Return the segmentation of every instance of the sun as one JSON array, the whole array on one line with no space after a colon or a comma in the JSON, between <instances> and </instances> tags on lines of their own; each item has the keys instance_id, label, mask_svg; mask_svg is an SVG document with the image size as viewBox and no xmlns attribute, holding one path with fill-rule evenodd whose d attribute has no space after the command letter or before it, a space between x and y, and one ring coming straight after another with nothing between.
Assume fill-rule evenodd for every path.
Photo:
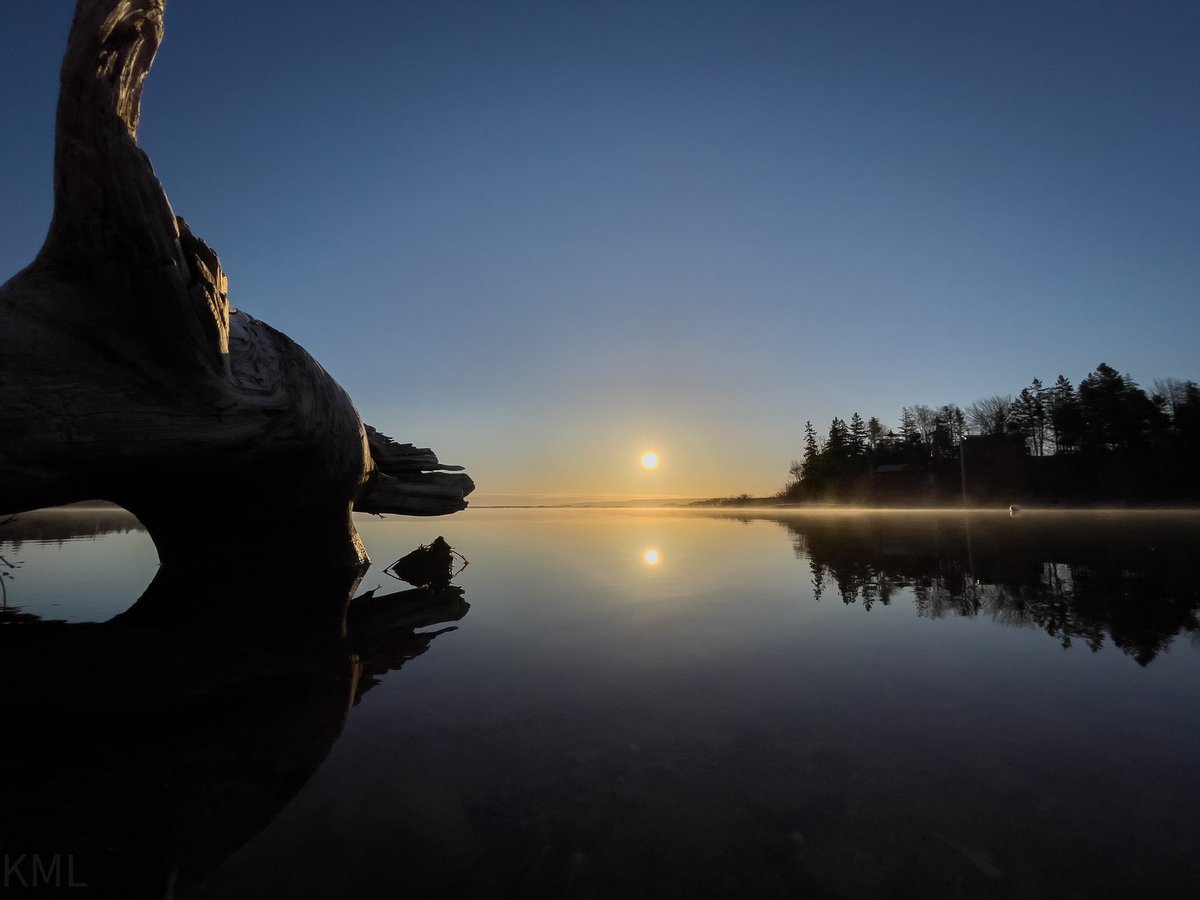
<instances>
[{"instance_id":1,"label":"sun","mask_svg":"<svg viewBox=\"0 0 1200 900\"><path fill-rule=\"evenodd\" d=\"M658 454L653 451L647 451L641 455L641 463L643 467L649 470L657 467L660 461Z\"/></svg>"},{"instance_id":2,"label":"sun","mask_svg":"<svg viewBox=\"0 0 1200 900\"><path fill-rule=\"evenodd\" d=\"M653 566L658 564L661 558L659 552L655 549L647 549L643 554L643 561L648 565Z\"/></svg>"}]
</instances>

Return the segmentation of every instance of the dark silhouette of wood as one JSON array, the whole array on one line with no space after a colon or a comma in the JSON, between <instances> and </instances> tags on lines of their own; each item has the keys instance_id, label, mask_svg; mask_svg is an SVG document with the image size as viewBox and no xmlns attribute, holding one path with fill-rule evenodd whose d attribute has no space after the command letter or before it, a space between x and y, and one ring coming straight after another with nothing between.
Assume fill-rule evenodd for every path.
<instances>
[{"instance_id":1,"label":"dark silhouette of wood","mask_svg":"<svg viewBox=\"0 0 1200 900\"><path fill-rule=\"evenodd\" d=\"M446 586L457 573L454 568L456 561L459 566L458 572L469 563L463 555L448 544L442 536L438 536L429 545L422 545L394 562L383 571L388 574L415 587L429 587L436 588Z\"/></svg>"},{"instance_id":2,"label":"dark silhouette of wood","mask_svg":"<svg viewBox=\"0 0 1200 900\"><path fill-rule=\"evenodd\" d=\"M149 529L164 563L193 558L219 538L223 554L320 547L358 565L366 559L350 517L352 504L367 512L436 515L462 510L474 483L456 467L442 466L431 451L397 443L365 426L347 394L306 351L281 332L231 306L219 258L174 212L145 154L136 144L142 85L163 34L164 0L79 0L63 65L57 121L53 219L43 247L32 263L0 288L0 514L99 497L133 511ZM231 525L230 510L245 512ZM268 512L279 526L263 525Z\"/></svg>"}]
</instances>

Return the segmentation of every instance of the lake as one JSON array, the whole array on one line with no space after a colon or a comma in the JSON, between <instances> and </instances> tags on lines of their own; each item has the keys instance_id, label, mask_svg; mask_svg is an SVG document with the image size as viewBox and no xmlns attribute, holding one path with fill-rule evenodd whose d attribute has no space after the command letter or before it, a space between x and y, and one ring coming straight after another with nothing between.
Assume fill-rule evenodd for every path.
<instances>
[{"instance_id":1,"label":"lake","mask_svg":"<svg viewBox=\"0 0 1200 900\"><path fill-rule=\"evenodd\" d=\"M237 650L180 636L150 647L119 645L103 665L81 663L107 633L85 625L122 613L154 577L157 561L148 537L120 513L54 512L19 517L0 531L6 646L34 647L43 666L7 713L27 739L9 752L7 781L26 770L34 787L6 799L5 851L53 854L98 895L125 877L124 896L244 897L1059 897L1200 897L1200 590L1196 577L1200 513L956 513L557 509L473 509L448 519L359 519L373 565L358 592L404 590L381 567L440 533L468 558L453 604L389 622L355 659L354 684L304 675L294 660L275 667L259 649L235 662L258 680L221 683ZM105 727L136 737L108 763ZM185 717L161 696L194 697ZM72 713L75 691L97 695ZM115 820L119 806L153 811Z\"/></svg>"}]
</instances>

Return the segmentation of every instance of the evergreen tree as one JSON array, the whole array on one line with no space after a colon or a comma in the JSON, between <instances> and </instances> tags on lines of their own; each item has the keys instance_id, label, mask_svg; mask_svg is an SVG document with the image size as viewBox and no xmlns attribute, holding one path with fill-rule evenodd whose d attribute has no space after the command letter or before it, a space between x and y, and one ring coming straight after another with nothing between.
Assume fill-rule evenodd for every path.
<instances>
[{"instance_id":1,"label":"evergreen tree","mask_svg":"<svg viewBox=\"0 0 1200 900\"><path fill-rule=\"evenodd\" d=\"M830 457L831 461L838 462L844 460L849 455L850 435L845 422L836 416L831 422L825 449L826 454Z\"/></svg>"},{"instance_id":2,"label":"evergreen tree","mask_svg":"<svg viewBox=\"0 0 1200 900\"><path fill-rule=\"evenodd\" d=\"M920 443L920 436L918 431L915 417L912 410L908 407L903 407L900 419L900 434L902 442L906 445L916 445Z\"/></svg>"},{"instance_id":3,"label":"evergreen tree","mask_svg":"<svg viewBox=\"0 0 1200 900\"><path fill-rule=\"evenodd\" d=\"M1027 390L1032 394L1034 403L1032 417L1033 435L1036 453L1039 457L1044 456L1049 417L1046 399L1047 390L1039 379L1035 377Z\"/></svg>"},{"instance_id":4,"label":"evergreen tree","mask_svg":"<svg viewBox=\"0 0 1200 900\"><path fill-rule=\"evenodd\" d=\"M954 403L942 408L946 411L947 418L949 422L954 441L955 446L959 445L966 433L967 428L965 412Z\"/></svg>"},{"instance_id":5,"label":"evergreen tree","mask_svg":"<svg viewBox=\"0 0 1200 900\"><path fill-rule=\"evenodd\" d=\"M1047 415L1046 405L1043 399L1044 389L1040 381L1035 378L1029 387L1023 388L1012 407L1010 418L1010 428L1022 436L1031 454L1039 457L1044 455Z\"/></svg>"},{"instance_id":6,"label":"evergreen tree","mask_svg":"<svg viewBox=\"0 0 1200 900\"><path fill-rule=\"evenodd\" d=\"M1174 430L1187 441L1194 443L1200 443L1200 387L1194 381L1186 381L1184 385L1180 401L1176 404L1173 419Z\"/></svg>"},{"instance_id":7,"label":"evergreen tree","mask_svg":"<svg viewBox=\"0 0 1200 900\"><path fill-rule=\"evenodd\" d=\"M806 421L805 427L804 450L802 463L805 475L815 472L820 456L820 448L817 441L815 430L812 425L811 421Z\"/></svg>"},{"instance_id":8,"label":"evergreen tree","mask_svg":"<svg viewBox=\"0 0 1200 900\"><path fill-rule=\"evenodd\" d=\"M812 496L821 487L824 475L823 454L811 421L806 421L805 426L804 449L800 467L800 477L799 488L802 493Z\"/></svg>"},{"instance_id":9,"label":"evergreen tree","mask_svg":"<svg viewBox=\"0 0 1200 900\"><path fill-rule=\"evenodd\" d=\"M1081 382L1079 389L1079 402L1084 427L1083 435L1086 445L1094 449L1126 449L1145 443L1150 434L1165 427L1166 417L1137 384L1105 363L1101 364Z\"/></svg>"},{"instance_id":10,"label":"evergreen tree","mask_svg":"<svg viewBox=\"0 0 1200 900\"><path fill-rule=\"evenodd\" d=\"M1083 420L1078 396L1073 385L1065 376L1060 374L1057 378L1053 387L1049 389L1049 423L1054 436L1055 448L1056 453L1070 452L1079 448L1083 430Z\"/></svg>"},{"instance_id":11,"label":"evergreen tree","mask_svg":"<svg viewBox=\"0 0 1200 900\"><path fill-rule=\"evenodd\" d=\"M851 455L855 457L865 456L867 448L868 432L866 425L857 410L851 417L849 428L849 446Z\"/></svg>"}]
</instances>

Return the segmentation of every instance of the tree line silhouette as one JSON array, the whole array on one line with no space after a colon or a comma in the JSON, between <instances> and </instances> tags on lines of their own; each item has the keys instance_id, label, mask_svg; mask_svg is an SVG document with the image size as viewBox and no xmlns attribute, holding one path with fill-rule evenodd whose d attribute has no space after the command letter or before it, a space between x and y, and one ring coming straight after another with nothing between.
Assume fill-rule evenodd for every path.
<instances>
[{"instance_id":1,"label":"tree line silhouette","mask_svg":"<svg viewBox=\"0 0 1200 900\"><path fill-rule=\"evenodd\" d=\"M1181 503L1200 501L1200 388L1194 380L1157 379L1150 394L1125 374L1102 362L1076 386L1061 374L1051 386L1036 378L1016 395L992 395L962 408L956 405L903 407L897 429L885 428L874 415L865 421L856 410L848 420L834 417L824 438L806 421L803 455L789 466L789 479L778 499L891 504L1004 501Z\"/></svg>"}]
</instances>

